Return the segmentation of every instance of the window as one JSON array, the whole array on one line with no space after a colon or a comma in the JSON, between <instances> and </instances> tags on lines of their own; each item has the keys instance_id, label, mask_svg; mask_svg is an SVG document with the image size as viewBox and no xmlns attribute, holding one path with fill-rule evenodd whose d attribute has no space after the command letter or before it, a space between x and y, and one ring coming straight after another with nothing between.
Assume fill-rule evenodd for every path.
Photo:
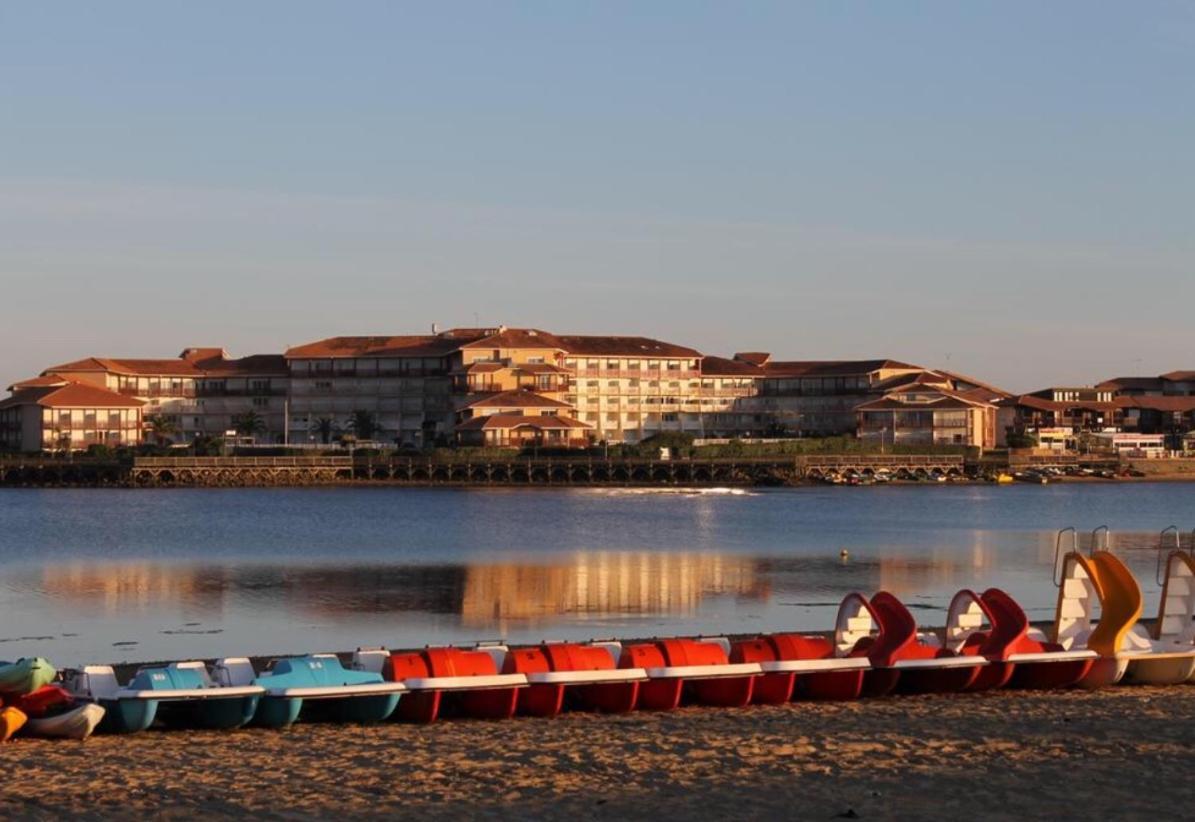
<instances>
[{"instance_id":1,"label":"window","mask_svg":"<svg viewBox=\"0 0 1195 822\"><path fill-rule=\"evenodd\" d=\"M542 364L546 361L543 356L531 356L526 359L526 363L531 364Z\"/></svg>"},{"instance_id":2,"label":"window","mask_svg":"<svg viewBox=\"0 0 1195 822\"><path fill-rule=\"evenodd\" d=\"M627 364L627 369L630 370L636 371L640 370L640 360L629 360Z\"/></svg>"},{"instance_id":3,"label":"window","mask_svg":"<svg viewBox=\"0 0 1195 822\"><path fill-rule=\"evenodd\" d=\"M619 387L619 382L616 380L610 380L606 383L608 388L617 390Z\"/></svg>"},{"instance_id":4,"label":"window","mask_svg":"<svg viewBox=\"0 0 1195 822\"><path fill-rule=\"evenodd\" d=\"M265 397L253 397L252 402L253 406L259 408L267 408L269 405L269 399Z\"/></svg>"},{"instance_id":5,"label":"window","mask_svg":"<svg viewBox=\"0 0 1195 822\"><path fill-rule=\"evenodd\" d=\"M662 414L662 420L665 422L674 422L678 421L678 414L674 412L668 412Z\"/></svg>"}]
</instances>

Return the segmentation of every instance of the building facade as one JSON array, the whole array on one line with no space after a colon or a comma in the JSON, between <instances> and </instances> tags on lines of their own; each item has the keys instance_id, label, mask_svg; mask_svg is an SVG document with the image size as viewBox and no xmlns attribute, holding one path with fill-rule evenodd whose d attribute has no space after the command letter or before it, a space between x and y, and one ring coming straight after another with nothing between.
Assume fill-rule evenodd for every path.
<instances>
[{"instance_id":1,"label":"building facade","mask_svg":"<svg viewBox=\"0 0 1195 822\"><path fill-rule=\"evenodd\" d=\"M457 328L420 335L333 337L289 348L284 354L233 358L220 348L188 348L172 359L87 358L47 368L42 377L90 386L137 401L147 438L178 443L234 432L259 444L317 445L351 434L357 439L414 448L449 444L571 447L640 442L659 434L676 432L703 438L740 438L854 435L899 441L994 446L995 402L1010 395L967 377L889 359L842 361L776 361L767 352L741 352L730 358L707 356L693 348L648 337L558 334L537 329L497 327Z\"/></svg>"},{"instance_id":2,"label":"building facade","mask_svg":"<svg viewBox=\"0 0 1195 822\"><path fill-rule=\"evenodd\" d=\"M12 395L0 402L0 443L9 450L25 452L52 451L77 451L100 445L111 447L135 445L141 441L143 429L142 412L143 401L112 391L58 377L44 377L11 386Z\"/></svg>"}]
</instances>

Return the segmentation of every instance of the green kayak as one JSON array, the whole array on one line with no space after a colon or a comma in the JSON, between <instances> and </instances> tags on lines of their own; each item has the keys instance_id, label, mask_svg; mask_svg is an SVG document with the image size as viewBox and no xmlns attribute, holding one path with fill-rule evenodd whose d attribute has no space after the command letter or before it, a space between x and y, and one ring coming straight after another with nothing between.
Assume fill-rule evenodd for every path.
<instances>
[{"instance_id":1,"label":"green kayak","mask_svg":"<svg viewBox=\"0 0 1195 822\"><path fill-rule=\"evenodd\" d=\"M40 657L34 658L23 658L11 663L0 662L0 695L22 695L48 684L55 678L56 670L48 660Z\"/></svg>"}]
</instances>

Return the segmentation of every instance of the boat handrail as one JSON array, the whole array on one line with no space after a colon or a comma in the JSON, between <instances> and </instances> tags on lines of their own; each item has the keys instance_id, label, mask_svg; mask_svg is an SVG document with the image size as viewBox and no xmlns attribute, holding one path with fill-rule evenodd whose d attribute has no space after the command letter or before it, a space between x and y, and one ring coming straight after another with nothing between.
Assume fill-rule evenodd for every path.
<instances>
[{"instance_id":1,"label":"boat handrail","mask_svg":"<svg viewBox=\"0 0 1195 822\"><path fill-rule=\"evenodd\" d=\"M1163 558L1166 556L1165 543L1165 538L1168 533L1173 533L1175 546L1175 551L1181 552L1181 536L1177 526L1171 525L1160 531L1157 549L1157 558L1155 570L1155 582L1160 586L1164 585L1165 581L1165 570L1168 566L1168 562Z\"/></svg>"},{"instance_id":2,"label":"boat handrail","mask_svg":"<svg viewBox=\"0 0 1195 822\"><path fill-rule=\"evenodd\" d=\"M1060 564L1061 548L1063 535L1070 532L1072 540L1072 552L1078 553L1079 549L1077 531L1073 526L1059 530L1056 535L1054 562L1052 574L1052 581L1055 587L1061 587L1064 568L1060 568Z\"/></svg>"},{"instance_id":3,"label":"boat handrail","mask_svg":"<svg viewBox=\"0 0 1195 822\"><path fill-rule=\"evenodd\" d=\"M1105 525L1101 525L1092 530L1091 542L1089 549L1090 555L1094 556L1096 552L1101 550L1106 551L1110 551L1110 538L1111 534L1109 526ZM1100 536L1102 536L1102 548L1097 546L1101 545Z\"/></svg>"}]
</instances>

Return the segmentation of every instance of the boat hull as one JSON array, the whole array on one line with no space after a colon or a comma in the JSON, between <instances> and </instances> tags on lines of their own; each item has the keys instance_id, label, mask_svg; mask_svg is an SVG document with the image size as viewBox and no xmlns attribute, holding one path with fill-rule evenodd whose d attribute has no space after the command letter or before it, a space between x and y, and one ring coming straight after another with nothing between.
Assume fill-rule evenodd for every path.
<instances>
[{"instance_id":1,"label":"boat hull","mask_svg":"<svg viewBox=\"0 0 1195 822\"><path fill-rule=\"evenodd\" d=\"M894 692L906 695L937 693L953 693L968 689L975 681L984 666L971 666L934 669L909 669L901 670Z\"/></svg>"},{"instance_id":2,"label":"boat hull","mask_svg":"<svg viewBox=\"0 0 1195 822\"><path fill-rule=\"evenodd\" d=\"M156 719L159 701L151 699L120 699L116 700L98 700L105 712L95 732L106 734L122 734L139 732L148 729Z\"/></svg>"},{"instance_id":3,"label":"boat hull","mask_svg":"<svg viewBox=\"0 0 1195 822\"><path fill-rule=\"evenodd\" d=\"M1092 690L1112 685L1120 681L1127 669L1127 661L1109 657L1101 657L1092 661L1092 665L1088 671L1076 684L1081 688Z\"/></svg>"},{"instance_id":4,"label":"boat hull","mask_svg":"<svg viewBox=\"0 0 1195 822\"><path fill-rule=\"evenodd\" d=\"M157 718L170 728L224 730L242 727L252 719L258 707L259 696L216 698L160 702L157 712Z\"/></svg>"},{"instance_id":5,"label":"boat hull","mask_svg":"<svg viewBox=\"0 0 1195 822\"><path fill-rule=\"evenodd\" d=\"M354 723L373 723L383 721L391 716L400 702L398 692L372 695L337 698L305 699L297 697L278 697L268 696L261 698L252 720L255 725L274 728L286 727L300 720L319 722Z\"/></svg>"},{"instance_id":6,"label":"boat hull","mask_svg":"<svg viewBox=\"0 0 1195 822\"><path fill-rule=\"evenodd\" d=\"M1087 676L1095 660L1086 659L1038 663L1017 663L1007 687L1015 689L1049 690L1073 687Z\"/></svg>"},{"instance_id":7,"label":"boat hull","mask_svg":"<svg viewBox=\"0 0 1195 822\"><path fill-rule=\"evenodd\" d=\"M49 738L59 738L84 740L94 732L105 716L105 709L96 703L85 703L61 714L39 718L30 718L25 725L24 732L30 735Z\"/></svg>"},{"instance_id":8,"label":"boat hull","mask_svg":"<svg viewBox=\"0 0 1195 822\"><path fill-rule=\"evenodd\" d=\"M1185 682L1195 674L1195 658L1183 657L1156 659L1140 659L1130 661L1125 672L1125 680L1139 684L1167 685Z\"/></svg>"},{"instance_id":9,"label":"boat hull","mask_svg":"<svg viewBox=\"0 0 1195 822\"><path fill-rule=\"evenodd\" d=\"M821 701L845 701L859 699L863 693L866 676L869 672L863 669L845 671L804 674L796 678L794 698Z\"/></svg>"}]
</instances>

